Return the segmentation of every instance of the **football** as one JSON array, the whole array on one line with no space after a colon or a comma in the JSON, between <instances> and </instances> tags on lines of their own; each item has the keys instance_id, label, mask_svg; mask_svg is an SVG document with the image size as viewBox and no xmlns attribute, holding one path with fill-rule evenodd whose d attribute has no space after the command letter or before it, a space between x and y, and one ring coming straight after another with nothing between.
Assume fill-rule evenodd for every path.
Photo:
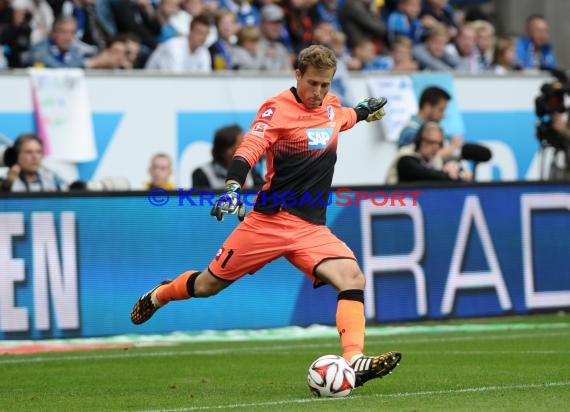
<instances>
[{"instance_id":1,"label":"football","mask_svg":"<svg viewBox=\"0 0 570 412\"><path fill-rule=\"evenodd\" d=\"M315 360L309 367L307 379L309 391L316 397L345 397L350 395L354 389L355 381L355 372L343 357L336 355L324 355Z\"/></svg>"}]
</instances>

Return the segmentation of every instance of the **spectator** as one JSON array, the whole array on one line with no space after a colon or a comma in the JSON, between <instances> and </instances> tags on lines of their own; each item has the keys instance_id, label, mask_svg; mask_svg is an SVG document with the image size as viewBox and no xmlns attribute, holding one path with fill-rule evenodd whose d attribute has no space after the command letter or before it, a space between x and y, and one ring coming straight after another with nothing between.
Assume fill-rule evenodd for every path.
<instances>
[{"instance_id":1,"label":"spectator","mask_svg":"<svg viewBox=\"0 0 570 412\"><path fill-rule=\"evenodd\" d=\"M455 65L454 69L458 71L475 74L485 71L481 61L481 56L477 48L476 41L476 32L473 23L466 23L460 27L454 44L448 44L447 49L449 54L454 55L457 60L457 64Z\"/></svg>"},{"instance_id":2,"label":"spectator","mask_svg":"<svg viewBox=\"0 0 570 412\"><path fill-rule=\"evenodd\" d=\"M192 174L192 187L200 189L211 189L215 190L224 188L228 168L232 160L234 154L242 140L244 132L240 126L236 125L231 125L220 128L215 132L212 150L212 160L194 170ZM255 168L252 168L245 181L244 188L248 189L261 186L264 182L262 177L258 175Z\"/></svg>"},{"instance_id":3,"label":"spectator","mask_svg":"<svg viewBox=\"0 0 570 412\"><path fill-rule=\"evenodd\" d=\"M31 33L32 33L31 24L31 11L20 2L13 2L11 20L4 28L4 30L0 30L0 57L2 50L2 44L6 60L6 65L12 68L21 68L28 67L30 63Z\"/></svg>"},{"instance_id":4,"label":"spectator","mask_svg":"<svg viewBox=\"0 0 570 412\"><path fill-rule=\"evenodd\" d=\"M339 20L343 29L347 36L347 46L351 49L357 44L358 40L364 37L373 38L376 43L376 52L380 54L382 47L382 42L386 35L386 27L383 20L377 15L371 12L371 9L373 0L345 0L339 11Z\"/></svg>"},{"instance_id":5,"label":"spectator","mask_svg":"<svg viewBox=\"0 0 570 412\"><path fill-rule=\"evenodd\" d=\"M156 14L159 21L161 25L161 29L160 34L158 40L159 43L162 43L170 39L170 38L178 36L179 34L176 28L172 23L172 19L176 17L181 10L181 0L162 0L159 5Z\"/></svg>"},{"instance_id":6,"label":"spectator","mask_svg":"<svg viewBox=\"0 0 570 412\"><path fill-rule=\"evenodd\" d=\"M220 9L230 10L236 17L238 23L240 27L251 26L258 26L260 22L260 12L258 8L254 5L250 4L249 0L220 0Z\"/></svg>"},{"instance_id":7,"label":"spectator","mask_svg":"<svg viewBox=\"0 0 570 412\"><path fill-rule=\"evenodd\" d=\"M547 20L543 16L534 14L527 19L526 28L526 35L520 38L516 45L516 62L524 69L545 69L556 68L557 62L552 46L549 41L549 25Z\"/></svg>"},{"instance_id":8,"label":"spectator","mask_svg":"<svg viewBox=\"0 0 570 412\"><path fill-rule=\"evenodd\" d=\"M341 31L335 31L332 35L331 43L331 47L335 53L336 59L342 61L341 65L346 66L347 70L358 70L361 65L360 61L352 56L347 47L347 37L345 33ZM333 85L334 83L334 77L333 79Z\"/></svg>"},{"instance_id":9,"label":"spectator","mask_svg":"<svg viewBox=\"0 0 570 412\"><path fill-rule=\"evenodd\" d=\"M194 17L205 13L206 9L203 0L182 0L181 6L181 10L175 15L170 18L169 22L176 31L178 35L188 35L191 21Z\"/></svg>"},{"instance_id":10,"label":"spectator","mask_svg":"<svg viewBox=\"0 0 570 412\"><path fill-rule=\"evenodd\" d=\"M399 0L397 10L391 13L388 18L387 23L388 45L391 45L394 41L396 37L401 36L409 38L415 44L420 43L424 34L424 29L421 21L419 17L421 10L421 0Z\"/></svg>"},{"instance_id":11,"label":"spectator","mask_svg":"<svg viewBox=\"0 0 570 412\"><path fill-rule=\"evenodd\" d=\"M439 153L444 143L443 129L435 122L428 121L419 129L416 137L414 143L403 147L399 150L398 155L389 168L386 183L393 184L402 182L421 181L468 181L472 180L472 174L468 171L464 171L459 168L456 162L451 162L443 163Z\"/></svg>"},{"instance_id":12,"label":"spectator","mask_svg":"<svg viewBox=\"0 0 570 412\"><path fill-rule=\"evenodd\" d=\"M262 70L276 71L291 70L292 66L292 57L286 47L281 41L281 32L284 16L282 9L278 6L274 4L268 4L261 9L261 23L260 25L261 37L259 49L260 53L263 57Z\"/></svg>"},{"instance_id":13,"label":"spectator","mask_svg":"<svg viewBox=\"0 0 570 412\"><path fill-rule=\"evenodd\" d=\"M338 13L338 9L340 5L344 0L319 0L317 4L312 7L311 12L312 19L315 24L322 22L329 22L333 27L334 31L342 31L342 27L339 20Z\"/></svg>"},{"instance_id":14,"label":"spectator","mask_svg":"<svg viewBox=\"0 0 570 412\"><path fill-rule=\"evenodd\" d=\"M99 22L96 11L95 4L96 0L67 0L63 5L61 15L66 16L72 16L76 18L77 24L77 30L76 35L78 40L88 45L95 47L96 50L100 50L104 49L109 39L109 37Z\"/></svg>"},{"instance_id":15,"label":"spectator","mask_svg":"<svg viewBox=\"0 0 570 412\"><path fill-rule=\"evenodd\" d=\"M458 30L457 20L455 15L455 11L449 4L449 0L426 0L420 16L423 26L429 30L438 24L444 25L447 29L451 39L456 37Z\"/></svg>"},{"instance_id":16,"label":"spectator","mask_svg":"<svg viewBox=\"0 0 570 412\"><path fill-rule=\"evenodd\" d=\"M262 70L263 57L260 53L259 45L260 45L261 34L257 28L252 26L245 26L240 29L237 38L237 45L233 47L232 52L234 63L234 69L239 70Z\"/></svg>"},{"instance_id":17,"label":"spectator","mask_svg":"<svg viewBox=\"0 0 570 412\"><path fill-rule=\"evenodd\" d=\"M151 180L144 185L146 189L160 188L168 190L175 190L175 185L170 180L172 173L172 161L169 155L164 153L158 153L153 156L149 168L149 173Z\"/></svg>"},{"instance_id":18,"label":"spectator","mask_svg":"<svg viewBox=\"0 0 570 412\"><path fill-rule=\"evenodd\" d=\"M215 24L218 36L217 40L208 48L211 58L211 64L212 70L232 70L234 67L232 52L232 48L236 41L236 29L237 31L236 17L231 11L222 9L217 12L215 20Z\"/></svg>"},{"instance_id":19,"label":"spectator","mask_svg":"<svg viewBox=\"0 0 570 412\"><path fill-rule=\"evenodd\" d=\"M9 168L8 174L1 184L1 190L9 192L32 192L59 191L63 189L63 184L54 173L46 169L42 164L44 153L43 141L33 134L21 134L16 140L11 148L8 148L4 154L4 162Z\"/></svg>"},{"instance_id":20,"label":"spectator","mask_svg":"<svg viewBox=\"0 0 570 412\"><path fill-rule=\"evenodd\" d=\"M290 44L292 49L295 54L299 53L303 49L309 46L312 42L314 24L311 13L311 8L315 6L318 0L284 0L285 22L286 29L289 34Z\"/></svg>"},{"instance_id":21,"label":"spectator","mask_svg":"<svg viewBox=\"0 0 570 412\"><path fill-rule=\"evenodd\" d=\"M107 55L104 60L115 62L114 66L108 68L129 70L133 69L133 61L129 57L129 42L133 39L127 34L121 34L110 39L106 48L102 50L101 55Z\"/></svg>"},{"instance_id":22,"label":"spectator","mask_svg":"<svg viewBox=\"0 0 570 412\"><path fill-rule=\"evenodd\" d=\"M361 38L354 47L353 52L353 56L356 60L360 62L360 66L358 69L361 71L389 70L384 60L380 56L376 55L376 49L374 43L371 39L365 38Z\"/></svg>"},{"instance_id":23,"label":"spectator","mask_svg":"<svg viewBox=\"0 0 570 412\"><path fill-rule=\"evenodd\" d=\"M520 70L520 67L517 66L515 62L515 42L510 38L498 38L494 52L493 65L493 69L496 74L504 75L509 73L515 70Z\"/></svg>"},{"instance_id":24,"label":"spectator","mask_svg":"<svg viewBox=\"0 0 570 412\"><path fill-rule=\"evenodd\" d=\"M150 54L149 49L141 45L139 38L135 35L131 33L125 33L118 36L124 38L127 48L127 53L128 67L134 69L141 69L145 67L147 61Z\"/></svg>"},{"instance_id":25,"label":"spectator","mask_svg":"<svg viewBox=\"0 0 570 412\"><path fill-rule=\"evenodd\" d=\"M210 29L209 18L205 15L199 15L192 20L189 35L184 37L181 36L173 38L162 44L153 52L149 58L145 67L148 70L153 70L177 72L209 73L212 71L210 54L205 45Z\"/></svg>"},{"instance_id":26,"label":"spectator","mask_svg":"<svg viewBox=\"0 0 570 412\"><path fill-rule=\"evenodd\" d=\"M109 4L116 23L117 32L122 33L126 32L135 34L140 39L141 43L153 51L158 46L158 40L161 30L161 24L157 16L150 0L124 1L126 0L110 0Z\"/></svg>"},{"instance_id":27,"label":"spectator","mask_svg":"<svg viewBox=\"0 0 570 412\"><path fill-rule=\"evenodd\" d=\"M476 48L477 48L480 60L480 68L484 71L488 71L492 69L493 57L496 39L495 33L495 29L491 23L485 20L475 20L472 24L476 34Z\"/></svg>"},{"instance_id":28,"label":"spectator","mask_svg":"<svg viewBox=\"0 0 570 412\"><path fill-rule=\"evenodd\" d=\"M10 24L12 20L13 4L13 0L0 0L0 34L6 26Z\"/></svg>"},{"instance_id":29,"label":"spectator","mask_svg":"<svg viewBox=\"0 0 570 412\"><path fill-rule=\"evenodd\" d=\"M390 47L390 55L380 56L381 66L385 67L385 70L396 71L413 71L418 70L419 67L417 62L413 60L412 53L413 42L407 37L400 36L395 38Z\"/></svg>"},{"instance_id":30,"label":"spectator","mask_svg":"<svg viewBox=\"0 0 570 412\"><path fill-rule=\"evenodd\" d=\"M46 0L13 0L12 5L18 7L25 7L29 10L32 17L30 24L32 29L31 38L32 44L46 39L47 38L54 23L54 13L50 6Z\"/></svg>"},{"instance_id":31,"label":"spectator","mask_svg":"<svg viewBox=\"0 0 570 412\"><path fill-rule=\"evenodd\" d=\"M449 41L449 35L447 30L444 26L438 25L429 30L425 43L419 44L414 46L412 53L413 58L418 62L421 70L432 70L447 71L452 70L458 65L458 58L445 49Z\"/></svg>"},{"instance_id":32,"label":"spectator","mask_svg":"<svg viewBox=\"0 0 570 412\"><path fill-rule=\"evenodd\" d=\"M89 69L106 68L116 68L120 67L120 60L116 54L103 52L93 57L88 57L84 49L76 43L76 33L77 27L76 18L69 16L63 16L56 19L52 32L49 38L32 46L32 62L50 68L85 68Z\"/></svg>"},{"instance_id":33,"label":"spectator","mask_svg":"<svg viewBox=\"0 0 570 412\"><path fill-rule=\"evenodd\" d=\"M444 118L446 109L451 96L443 89L437 86L430 86L425 89L420 96L419 107L419 111L417 115L413 115L404 127L400 134L398 146L401 147L414 143L418 132L422 125L427 122L434 122L439 123ZM463 137L457 136L448 137L449 144L441 149L440 154L444 159L448 159L459 149L463 142Z\"/></svg>"}]
</instances>

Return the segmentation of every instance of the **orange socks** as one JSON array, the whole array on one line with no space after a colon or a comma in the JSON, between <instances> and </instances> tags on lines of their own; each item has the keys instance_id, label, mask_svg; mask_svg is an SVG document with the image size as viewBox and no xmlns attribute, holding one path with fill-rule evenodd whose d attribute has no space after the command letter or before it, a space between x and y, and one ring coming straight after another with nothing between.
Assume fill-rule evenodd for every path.
<instances>
[{"instance_id":1,"label":"orange socks","mask_svg":"<svg viewBox=\"0 0 570 412\"><path fill-rule=\"evenodd\" d=\"M191 270L184 273L178 276L175 280L168 284L160 286L155 292L155 296L160 305L164 305L169 302L175 300L182 300L190 298L188 291L187 283L190 276L197 272L195 270Z\"/></svg>"},{"instance_id":2,"label":"orange socks","mask_svg":"<svg viewBox=\"0 0 570 412\"><path fill-rule=\"evenodd\" d=\"M339 293L338 300L336 318L336 322L340 337L343 353L343 357L350 363L352 359L355 355L359 355L363 353L365 332L365 323L363 299L363 290L347 290Z\"/></svg>"}]
</instances>

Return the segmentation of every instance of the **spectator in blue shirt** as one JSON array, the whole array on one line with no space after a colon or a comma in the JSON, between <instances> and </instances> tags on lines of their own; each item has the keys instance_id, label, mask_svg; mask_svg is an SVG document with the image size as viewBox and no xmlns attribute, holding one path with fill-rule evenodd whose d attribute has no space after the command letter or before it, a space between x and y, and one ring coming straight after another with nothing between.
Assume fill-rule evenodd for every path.
<instances>
[{"instance_id":1,"label":"spectator in blue shirt","mask_svg":"<svg viewBox=\"0 0 570 412\"><path fill-rule=\"evenodd\" d=\"M419 112L411 117L400 134L398 145L400 147L406 146L414 143L418 132L423 124L427 122L432 122L439 123L443 120L447 106L451 96L447 91L437 86L431 86L424 89L420 97L419 106ZM463 137L457 135L451 137L445 136L449 143L441 148L438 154L445 160L450 158L463 144Z\"/></svg>"},{"instance_id":2,"label":"spectator in blue shirt","mask_svg":"<svg viewBox=\"0 0 570 412\"><path fill-rule=\"evenodd\" d=\"M376 48L374 42L368 38L360 38L353 50L353 55L360 63L360 71L368 71L381 70L386 71L391 69L386 61L380 56L376 54Z\"/></svg>"},{"instance_id":3,"label":"spectator in blue shirt","mask_svg":"<svg viewBox=\"0 0 570 412\"><path fill-rule=\"evenodd\" d=\"M387 21L388 41L391 45L397 36L404 36L409 38L416 44L420 43L424 34L424 30L421 21L418 17L421 11L421 0L399 0L398 5L398 9L390 14Z\"/></svg>"},{"instance_id":4,"label":"spectator in blue shirt","mask_svg":"<svg viewBox=\"0 0 570 412\"><path fill-rule=\"evenodd\" d=\"M32 63L50 68L85 68L89 69L104 68L120 68L125 57L116 53L112 53L105 49L100 53L92 57L88 57L84 48L80 46L76 40L77 25L75 17L70 16L64 16L56 19L51 34L47 39L33 45L32 50Z\"/></svg>"},{"instance_id":5,"label":"spectator in blue shirt","mask_svg":"<svg viewBox=\"0 0 570 412\"><path fill-rule=\"evenodd\" d=\"M519 39L516 46L516 59L518 64L525 69L548 69L557 67L557 61L552 46L549 41L549 25L547 20L541 15L532 15L527 19L526 28L526 35Z\"/></svg>"}]
</instances>

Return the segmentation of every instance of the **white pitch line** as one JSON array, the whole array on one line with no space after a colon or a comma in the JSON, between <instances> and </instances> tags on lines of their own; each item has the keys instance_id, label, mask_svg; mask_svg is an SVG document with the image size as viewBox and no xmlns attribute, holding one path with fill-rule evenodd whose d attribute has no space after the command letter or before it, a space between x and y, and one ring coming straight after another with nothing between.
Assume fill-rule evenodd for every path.
<instances>
[{"instance_id":1,"label":"white pitch line","mask_svg":"<svg viewBox=\"0 0 570 412\"><path fill-rule=\"evenodd\" d=\"M310 402L337 401L349 401L353 399L357 401L364 398L398 398L445 395L451 394L474 393L508 390L521 390L543 388L551 388L565 386L570 386L570 380L563 382L554 382L539 384L509 385L501 386L492 386L445 390L433 391L409 392L404 392L389 394L378 394L364 395L352 398L337 398L319 399L309 398L253 403L247 403L194 407L170 409L155 409L140 411L138 412L181 412L207 410L251 408L286 405L291 404L302 404Z\"/></svg>"},{"instance_id":2,"label":"white pitch line","mask_svg":"<svg viewBox=\"0 0 570 412\"><path fill-rule=\"evenodd\" d=\"M81 361L115 359L125 359L155 357L182 356L211 356L230 353L243 352L269 352L293 350L316 348L334 348L339 349L339 344L335 342L327 343L308 343L300 344L296 341L291 341L286 345L260 346L251 346L240 348L231 347L202 350L163 351L149 352L141 352L131 349L126 352L91 355L38 356L28 357L30 355L16 355L19 357L6 359L6 355L0 359L0 365L15 364L47 363L65 361ZM430 337L416 338L390 339L390 345L406 344L435 343L443 341L449 342L453 341L502 340L507 337L502 333L501 335L470 336L442 337ZM368 346L386 341L385 337L372 337L366 340ZM508 334L508 339L521 339L534 337L534 334ZM570 331L561 332L548 333L548 337L570 335ZM422 350L416 353L428 353L429 351ZM495 351L489 351L484 353L495 353ZM512 350L507 353L516 353Z\"/></svg>"}]
</instances>

